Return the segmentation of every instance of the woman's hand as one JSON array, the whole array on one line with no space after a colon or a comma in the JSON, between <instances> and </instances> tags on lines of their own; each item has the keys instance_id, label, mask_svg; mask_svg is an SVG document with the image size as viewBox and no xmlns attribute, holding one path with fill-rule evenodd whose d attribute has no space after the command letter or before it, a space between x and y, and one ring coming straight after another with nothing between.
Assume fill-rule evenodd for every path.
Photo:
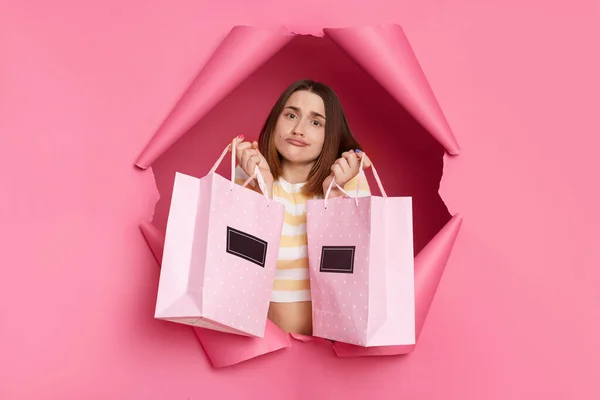
<instances>
[{"instance_id":1,"label":"woman's hand","mask_svg":"<svg viewBox=\"0 0 600 400\"><path fill-rule=\"evenodd\" d=\"M243 142L244 136L240 134L234 141L232 145L236 146L236 156L237 162L243 171L249 176L253 176L255 172L255 167L258 166L260 172L266 184L269 191L269 197L272 192L273 177L267 162L258 149L258 144L256 141L252 142Z\"/></svg>"},{"instance_id":2,"label":"woman's hand","mask_svg":"<svg viewBox=\"0 0 600 400\"><path fill-rule=\"evenodd\" d=\"M326 193L333 179L342 188L360 172L360 164L363 153L358 150L355 153L354 149L349 151L344 152L340 158L335 161L331 168L331 175L323 182L323 191ZM330 197L338 197L344 194L335 186L333 186L330 193Z\"/></svg>"}]
</instances>

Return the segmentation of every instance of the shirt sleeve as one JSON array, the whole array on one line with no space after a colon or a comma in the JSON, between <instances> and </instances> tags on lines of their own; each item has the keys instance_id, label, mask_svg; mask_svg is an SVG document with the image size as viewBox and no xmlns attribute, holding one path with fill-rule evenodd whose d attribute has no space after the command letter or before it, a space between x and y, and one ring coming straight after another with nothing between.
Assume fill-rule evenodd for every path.
<instances>
[{"instance_id":1,"label":"shirt sleeve","mask_svg":"<svg viewBox=\"0 0 600 400\"><path fill-rule=\"evenodd\" d=\"M344 190L349 194L354 197L356 194L357 187L358 189L358 197L367 197L371 195L371 193L368 182L366 178L364 171L362 171L348 182L344 186Z\"/></svg>"}]
</instances>

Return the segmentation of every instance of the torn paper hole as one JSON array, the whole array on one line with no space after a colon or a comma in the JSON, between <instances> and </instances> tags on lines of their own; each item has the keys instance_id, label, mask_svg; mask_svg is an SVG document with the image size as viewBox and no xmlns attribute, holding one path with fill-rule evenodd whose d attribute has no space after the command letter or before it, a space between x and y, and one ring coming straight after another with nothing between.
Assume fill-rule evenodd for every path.
<instances>
[{"instance_id":1,"label":"torn paper hole","mask_svg":"<svg viewBox=\"0 0 600 400\"><path fill-rule=\"evenodd\" d=\"M427 273L437 281L427 289L427 310L446 262L436 246L450 250L461 220L457 215L453 220L438 193L446 153L459 154L459 147L401 29L393 26L338 29L325 29L323 37L295 35L285 31L270 31L247 27L234 28L203 69L136 162L142 168L152 166L160 196L152 224L146 223L141 226L150 242L155 241L155 254L163 252L157 241L164 233L175 171L200 177L206 174L222 149L234 137L243 133L247 139L256 139L265 119L278 96L293 81L305 78L321 81L331 86L341 99L352 130L378 169L389 196L413 196L415 252L418 258L423 248L438 255L423 258L444 264ZM431 242L445 228L451 231L442 245ZM228 163L224 163L217 171L228 177ZM351 349L339 352L342 357L353 353ZM419 279L419 264L416 263L415 279ZM378 190L372 185L375 195Z\"/></svg>"}]
</instances>

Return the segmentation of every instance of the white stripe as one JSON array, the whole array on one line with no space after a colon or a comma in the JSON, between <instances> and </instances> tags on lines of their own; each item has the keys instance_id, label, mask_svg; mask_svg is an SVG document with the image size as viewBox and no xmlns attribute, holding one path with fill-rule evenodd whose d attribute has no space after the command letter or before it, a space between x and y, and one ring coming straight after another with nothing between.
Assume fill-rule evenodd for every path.
<instances>
[{"instance_id":1,"label":"white stripe","mask_svg":"<svg viewBox=\"0 0 600 400\"><path fill-rule=\"evenodd\" d=\"M308 257L307 246L300 246L298 247L279 247L278 260L295 260Z\"/></svg>"},{"instance_id":2,"label":"white stripe","mask_svg":"<svg viewBox=\"0 0 600 400\"><path fill-rule=\"evenodd\" d=\"M271 294L271 302L284 303L289 302L310 301L311 299L311 290L285 291L281 291L273 290Z\"/></svg>"},{"instance_id":3,"label":"white stripe","mask_svg":"<svg viewBox=\"0 0 600 400\"><path fill-rule=\"evenodd\" d=\"M301 224L297 226L289 225L291 224L284 223L282 229L282 235L289 236L293 236L302 234L306 234L306 224Z\"/></svg>"},{"instance_id":4,"label":"white stripe","mask_svg":"<svg viewBox=\"0 0 600 400\"><path fill-rule=\"evenodd\" d=\"M309 272L308 268L293 268L295 269L280 270L276 270L275 275L275 280L305 280L309 279Z\"/></svg>"},{"instance_id":5,"label":"white stripe","mask_svg":"<svg viewBox=\"0 0 600 400\"><path fill-rule=\"evenodd\" d=\"M286 192L292 194L301 192L302 188L305 184L303 183L292 184L286 181L282 178L279 178L278 181L274 182L274 185L279 187Z\"/></svg>"}]
</instances>

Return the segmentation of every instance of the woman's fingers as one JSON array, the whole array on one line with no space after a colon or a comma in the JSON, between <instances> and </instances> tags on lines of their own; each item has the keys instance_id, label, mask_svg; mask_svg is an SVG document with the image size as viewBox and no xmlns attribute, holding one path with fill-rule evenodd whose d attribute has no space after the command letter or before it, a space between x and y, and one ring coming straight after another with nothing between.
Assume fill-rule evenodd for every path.
<instances>
[{"instance_id":1,"label":"woman's fingers","mask_svg":"<svg viewBox=\"0 0 600 400\"><path fill-rule=\"evenodd\" d=\"M347 160L343 157L336 160L335 164L336 164L340 166L343 173L345 174L349 172L350 172L350 166Z\"/></svg>"},{"instance_id":2,"label":"woman's fingers","mask_svg":"<svg viewBox=\"0 0 600 400\"><path fill-rule=\"evenodd\" d=\"M362 162L363 157L364 158L363 167L365 168L369 168L371 165L371 163L368 157L364 155L366 154L365 153L357 149L355 154L356 154L359 161L360 162Z\"/></svg>"},{"instance_id":3,"label":"woman's fingers","mask_svg":"<svg viewBox=\"0 0 600 400\"><path fill-rule=\"evenodd\" d=\"M232 144L232 146L235 146L236 152L239 150L239 146L243 144L248 143L243 141L244 139L243 135L241 135L233 139Z\"/></svg>"},{"instance_id":4,"label":"woman's fingers","mask_svg":"<svg viewBox=\"0 0 600 400\"><path fill-rule=\"evenodd\" d=\"M253 155L249 158L247 167L249 171L249 173L254 173L255 167L259 165L260 163L260 157L256 155Z\"/></svg>"},{"instance_id":5,"label":"woman's fingers","mask_svg":"<svg viewBox=\"0 0 600 400\"><path fill-rule=\"evenodd\" d=\"M251 144L248 142L240 142L236 147L236 158L238 163L242 164L242 160L244 155L244 152L249 149L250 149Z\"/></svg>"},{"instance_id":6,"label":"woman's fingers","mask_svg":"<svg viewBox=\"0 0 600 400\"><path fill-rule=\"evenodd\" d=\"M351 150L346 152L342 153L342 157L336 160L331 169L337 183L340 184L345 184L355 176L359 171L360 167L360 163L362 154L357 153L353 150Z\"/></svg>"},{"instance_id":7,"label":"woman's fingers","mask_svg":"<svg viewBox=\"0 0 600 400\"><path fill-rule=\"evenodd\" d=\"M239 158L238 159L239 164L243 165L244 167L246 163L248 158L248 154L245 150L241 148L241 144L240 146L238 146L236 150Z\"/></svg>"},{"instance_id":8,"label":"woman's fingers","mask_svg":"<svg viewBox=\"0 0 600 400\"><path fill-rule=\"evenodd\" d=\"M247 173L248 173L248 169L252 156L254 156L254 150L247 148L242 151L241 158L239 162L239 163L245 171Z\"/></svg>"},{"instance_id":9,"label":"woman's fingers","mask_svg":"<svg viewBox=\"0 0 600 400\"><path fill-rule=\"evenodd\" d=\"M337 182L339 182L343 176L345 174L344 173L341 166L337 162L332 165L331 170L336 181Z\"/></svg>"},{"instance_id":10,"label":"woman's fingers","mask_svg":"<svg viewBox=\"0 0 600 400\"><path fill-rule=\"evenodd\" d=\"M239 144L238 144L236 148L236 152L240 153L240 154L247 150L251 149L251 144L248 142L243 142Z\"/></svg>"},{"instance_id":11,"label":"woman's fingers","mask_svg":"<svg viewBox=\"0 0 600 400\"><path fill-rule=\"evenodd\" d=\"M255 167L260 165L261 161L261 158L257 150L249 149L244 150L240 164L245 171L249 176L253 175L255 171Z\"/></svg>"},{"instance_id":12,"label":"woman's fingers","mask_svg":"<svg viewBox=\"0 0 600 400\"><path fill-rule=\"evenodd\" d=\"M353 171L358 169L360 160L358 154L356 153L352 150L343 153L342 156L348 163L349 167Z\"/></svg>"},{"instance_id":13,"label":"woman's fingers","mask_svg":"<svg viewBox=\"0 0 600 400\"><path fill-rule=\"evenodd\" d=\"M265 158L260 154L258 142L255 141L251 142L243 142L243 136L239 136L233 140L233 146L235 146L236 154L236 160L239 165L247 175L252 176L255 172L256 165L263 170L268 170L268 165Z\"/></svg>"}]
</instances>

